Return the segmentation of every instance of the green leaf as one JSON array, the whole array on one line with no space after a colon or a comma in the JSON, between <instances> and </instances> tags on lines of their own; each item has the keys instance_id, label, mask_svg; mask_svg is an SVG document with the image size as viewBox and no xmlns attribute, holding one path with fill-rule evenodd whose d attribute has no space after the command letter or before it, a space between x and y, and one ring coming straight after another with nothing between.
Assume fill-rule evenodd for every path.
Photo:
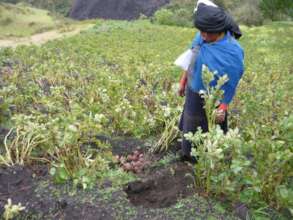
<instances>
[{"instance_id":1,"label":"green leaf","mask_svg":"<svg viewBox=\"0 0 293 220\"><path fill-rule=\"evenodd\" d=\"M216 204L214 208L215 208L215 210L222 214L226 213L225 212L225 211L224 207L219 204Z\"/></svg>"},{"instance_id":2,"label":"green leaf","mask_svg":"<svg viewBox=\"0 0 293 220\"><path fill-rule=\"evenodd\" d=\"M49 172L51 176L55 176L56 172L56 168L54 167L52 167Z\"/></svg>"},{"instance_id":3,"label":"green leaf","mask_svg":"<svg viewBox=\"0 0 293 220\"><path fill-rule=\"evenodd\" d=\"M289 194L288 190L284 187L282 187L280 188L279 189L280 196L284 199L287 199L289 195Z\"/></svg>"},{"instance_id":4,"label":"green leaf","mask_svg":"<svg viewBox=\"0 0 293 220\"><path fill-rule=\"evenodd\" d=\"M65 168L61 168L58 170L58 174L60 178L64 180L68 180L69 179L69 175Z\"/></svg>"}]
</instances>

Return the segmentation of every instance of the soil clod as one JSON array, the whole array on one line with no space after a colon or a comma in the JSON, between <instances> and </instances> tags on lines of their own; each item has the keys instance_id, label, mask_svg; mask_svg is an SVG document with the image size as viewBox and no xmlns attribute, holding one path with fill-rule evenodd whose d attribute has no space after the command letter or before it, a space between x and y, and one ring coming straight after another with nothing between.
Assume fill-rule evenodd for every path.
<instances>
[{"instance_id":1,"label":"soil clod","mask_svg":"<svg viewBox=\"0 0 293 220\"><path fill-rule=\"evenodd\" d=\"M129 183L124 189L128 196L128 198L133 205L137 206L141 206L149 208L161 208L168 207L176 203L180 199L185 198L194 194L193 179L185 175L192 172L192 167L189 166L183 163L179 163L167 168L158 170L142 181L137 181Z\"/></svg>"}]
</instances>

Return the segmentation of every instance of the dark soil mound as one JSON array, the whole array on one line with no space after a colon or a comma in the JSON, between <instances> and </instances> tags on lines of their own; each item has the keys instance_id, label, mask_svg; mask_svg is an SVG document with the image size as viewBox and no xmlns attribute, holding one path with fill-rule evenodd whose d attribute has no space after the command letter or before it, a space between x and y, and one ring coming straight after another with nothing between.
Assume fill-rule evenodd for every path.
<instances>
[{"instance_id":1,"label":"dark soil mound","mask_svg":"<svg viewBox=\"0 0 293 220\"><path fill-rule=\"evenodd\" d=\"M169 168L158 168L150 171L142 176L142 181L133 182L127 185L125 191L119 190L113 188L109 191L105 188L98 186L90 190L77 189L70 184L57 185L52 182L48 174L46 166L21 167L17 166L13 167L0 167L0 216L2 216L7 199L11 197L13 205L21 202L25 209L16 219L61 219L105 220L126 219L139 220L162 219L206 219L210 216L214 219L233 219L229 213L222 211L220 212L215 209L215 203L194 195L195 191L192 178L185 175L192 172L193 167L181 162L167 166ZM182 198L187 198L177 207L171 207Z\"/></svg>"},{"instance_id":2,"label":"dark soil mound","mask_svg":"<svg viewBox=\"0 0 293 220\"><path fill-rule=\"evenodd\" d=\"M62 187L57 185L55 189L48 179L48 174L46 166L36 166L28 168L28 167L15 166L13 167L0 167L0 215L1 217L4 211L4 207L9 197L11 199L13 204L21 203L25 208L19 219L68 219L103 220L113 220L113 218L105 205L99 203L93 204L86 202L76 201L66 194L63 195L58 187Z\"/></svg>"},{"instance_id":3,"label":"dark soil mound","mask_svg":"<svg viewBox=\"0 0 293 220\"><path fill-rule=\"evenodd\" d=\"M117 139L113 139L110 141L112 148L112 153L115 155L127 155L131 153L135 150L144 151L145 147L145 145L143 141L138 139L132 138L115 138Z\"/></svg>"},{"instance_id":4,"label":"dark soil mound","mask_svg":"<svg viewBox=\"0 0 293 220\"><path fill-rule=\"evenodd\" d=\"M4 206L7 202L8 198L12 199L12 203L15 204L22 203L25 207L31 206L33 199L32 195L33 195L35 187L35 182L34 175L36 178L38 177L47 175L47 171L46 167L35 167L34 170L27 168L19 166L13 167L0 167L0 217L4 210Z\"/></svg>"},{"instance_id":5,"label":"dark soil mound","mask_svg":"<svg viewBox=\"0 0 293 220\"><path fill-rule=\"evenodd\" d=\"M192 176L187 174L192 174L192 168L184 163L179 163L168 168L161 170L159 170L152 175L146 179L142 181L137 181L129 183L125 189L129 199L132 204L149 208L161 208L168 207L176 203L178 200L195 194Z\"/></svg>"},{"instance_id":6,"label":"dark soil mound","mask_svg":"<svg viewBox=\"0 0 293 220\"><path fill-rule=\"evenodd\" d=\"M79 20L96 18L113 19L126 20L130 20L138 18L142 14L147 16L151 16L157 9L166 4L169 3L169 0L76 0L72 8L70 13L70 17Z\"/></svg>"},{"instance_id":7,"label":"dark soil mound","mask_svg":"<svg viewBox=\"0 0 293 220\"><path fill-rule=\"evenodd\" d=\"M4 169L5 168L0 168L0 205L1 209L3 208L6 203L8 198L13 198L13 203L16 203L23 202L24 198L30 198L33 190L33 183L32 172L28 169L27 169L20 167L15 167L14 169L10 168Z\"/></svg>"}]
</instances>

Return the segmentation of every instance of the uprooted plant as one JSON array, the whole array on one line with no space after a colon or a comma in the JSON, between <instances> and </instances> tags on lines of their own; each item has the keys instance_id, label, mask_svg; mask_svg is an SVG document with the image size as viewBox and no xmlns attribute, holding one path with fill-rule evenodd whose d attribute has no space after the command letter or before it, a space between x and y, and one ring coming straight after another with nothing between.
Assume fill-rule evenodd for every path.
<instances>
[{"instance_id":1,"label":"uprooted plant","mask_svg":"<svg viewBox=\"0 0 293 220\"><path fill-rule=\"evenodd\" d=\"M41 158L36 158L32 153L37 150L40 145L46 142L47 138L44 134L44 127L41 125L35 123L29 122L30 116L19 115L18 117L14 117L14 121L23 120L28 122L27 124L23 123L15 128L11 128L9 132L6 135L4 139L4 151L3 155L0 155L0 164L4 164L8 166L11 166L16 164L21 165L28 163L32 160L41 160Z\"/></svg>"},{"instance_id":2,"label":"uprooted plant","mask_svg":"<svg viewBox=\"0 0 293 220\"><path fill-rule=\"evenodd\" d=\"M170 145L179 135L179 131L177 127L177 124L179 120L180 113L178 111L172 114L173 118L165 120L165 127L158 141L150 150L151 153L166 151L169 149Z\"/></svg>"}]
</instances>

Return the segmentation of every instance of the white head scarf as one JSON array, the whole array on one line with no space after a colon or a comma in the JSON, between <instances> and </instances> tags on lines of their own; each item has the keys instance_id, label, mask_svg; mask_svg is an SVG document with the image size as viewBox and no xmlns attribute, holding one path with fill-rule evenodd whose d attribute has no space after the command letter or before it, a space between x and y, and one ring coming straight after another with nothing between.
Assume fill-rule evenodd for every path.
<instances>
[{"instance_id":1,"label":"white head scarf","mask_svg":"<svg viewBox=\"0 0 293 220\"><path fill-rule=\"evenodd\" d=\"M198 7L199 4L202 3L206 5L214 7L219 7L211 1L209 0L198 0L196 5L194 9L194 13L197 11Z\"/></svg>"}]
</instances>

